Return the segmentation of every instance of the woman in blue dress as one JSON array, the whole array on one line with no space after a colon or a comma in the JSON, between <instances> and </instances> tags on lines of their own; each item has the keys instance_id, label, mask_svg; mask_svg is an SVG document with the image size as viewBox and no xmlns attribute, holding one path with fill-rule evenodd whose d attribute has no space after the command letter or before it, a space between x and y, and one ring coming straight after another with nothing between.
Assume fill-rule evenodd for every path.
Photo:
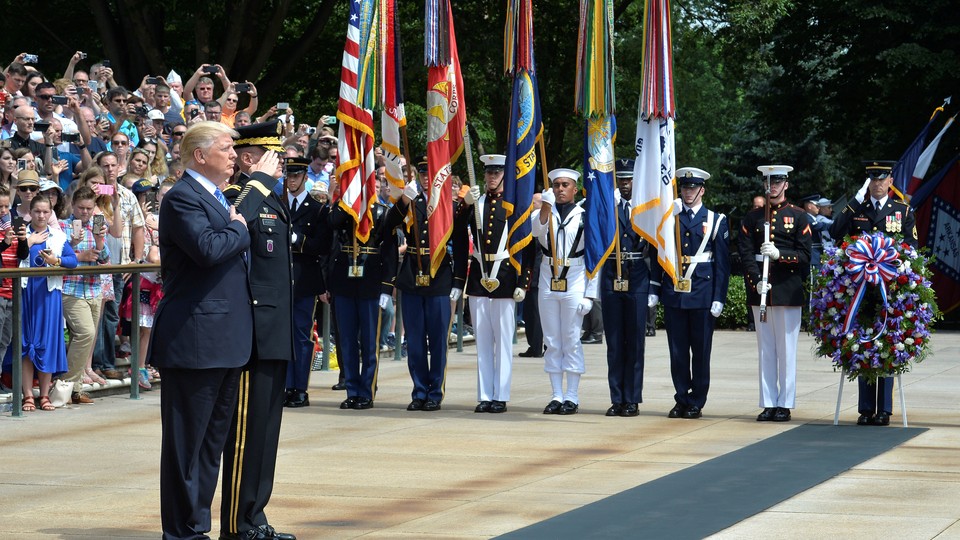
<instances>
[{"instance_id":1,"label":"woman in blue dress","mask_svg":"<svg viewBox=\"0 0 960 540\"><path fill-rule=\"evenodd\" d=\"M23 277L23 319L22 323L23 365L23 411L37 410L31 390L35 369L39 383L40 408L45 411L55 410L49 399L49 392L53 374L67 371L61 297L62 277ZM20 267L57 267L74 268L79 264L63 230L48 225L48 221L54 219L50 199L38 194L30 203L31 223L20 230L20 241L18 245L18 256L21 260Z\"/></svg>"}]
</instances>

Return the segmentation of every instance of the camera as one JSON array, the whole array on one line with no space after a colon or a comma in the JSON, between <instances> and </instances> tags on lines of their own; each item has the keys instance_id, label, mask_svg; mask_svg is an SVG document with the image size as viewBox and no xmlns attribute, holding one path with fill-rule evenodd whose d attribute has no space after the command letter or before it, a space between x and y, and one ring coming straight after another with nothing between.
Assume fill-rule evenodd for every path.
<instances>
[{"instance_id":1,"label":"camera","mask_svg":"<svg viewBox=\"0 0 960 540\"><path fill-rule=\"evenodd\" d=\"M17 170L20 171L25 170L27 161L26 159L18 159L17 162Z\"/></svg>"},{"instance_id":2,"label":"camera","mask_svg":"<svg viewBox=\"0 0 960 540\"><path fill-rule=\"evenodd\" d=\"M285 112L287 109L291 108L290 107L289 103L285 102L278 102L276 106L278 112Z\"/></svg>"},{"instance_id":3,"label":"camera","mask_svg":"<svg viewBox=\"0 0 960 540\"><path fill-rule=\"evenodd\" d=\"M308 127L307 132L308 135L314 135L316 132L316 127Z\"/></svg>"},{"instance_id":4,"label":"camera","mask_svg":"<svg viewBox=\"0 0 960 540\"><path fill-rule=\"evenodd\" d=\"M220 71L218 67L214 65L209 65L211 66L206 66L203 68L203 72L209 74L216 74Z\"/></svg>"},{"instance_id":5,"label":"camera","mask_svg":"<svg viewBox=\"0 0 960 540\"><path fill-rule=\"evenodd\" d=\"M146 80L146 84L150 84L155 85L163 83L164 81L162 78L158 77L147 77Z\"/></svg>"},{"instance_id":6,"label":"camera","mask_svg":"<svg viewBox=\"0 0 960 540\"><path fill-rule=\"evenodd\" d=\"M337 119L335 115L333 116L326 116L324 120L324 124L327 125L333 125L337 123Z\"/></svg>"},{"instance_id":7,"label":"camera","mask_svg":"<svg viewBox=\"0 0 960 540\"><path fill-rule=\"evenodd\" d=\"M134 112L135 115L141 117L146 117L148 113L147 108L144 106L137 106L139 107L135 107Z\"/></svg>"},{"instance_id":8,"label":"camera","mask_svg":"<svg viewBox=\"0 0 960 540\"><path fill-rule=\"evenodd\" d=\"M45 121L36 121L34 124L34 131L41 133L45 133L50 126L50 123Z\"/></svg>"},{"instance_id":9,"label":"camera","mask_svg":"<svg viewBox=\"0 0 960 540\"><path fill-rule=\"evenodd\" d=\"M17 216L12 218L12 227L16 233L19 233L21 227L25 226L25 219L21 216Z\"/></svg>"},{"instance_id":10,"label":"camera","mask_svg":"<svg viewBox=\"0 0 960 540\"><path fill-rule=\"evenodd\" d=\"M200 111L197 109L193 109L190 113L190 118L192 119L197 117L198 115L199 117Z\"/></svg>"},{"instance_id":11,"label":"camera","mask_svg":"<svg viewBox=\"0 0 960 540\"><path fill-rule=\"evenodd\" d=\"M98 81L93 80L89 80L91 81L88 81L88 85L89 89L93 92L97 92L99 87Z\"/></svg>"},{"instance_id":12,"label":"camera","mask_svg":"<svg viewBox=\"0 0 960 540\"><path fill-rule=\"evenodd\" d=\"M236 91L239 93L249 93L251 89L251 84L247 83L237 83L235 86Z\"/></svg>"},{"instance_id":13,"label":"camera","mask_svg":"<svg viewBox=\"0 0 960 540\"><path fill-rule=\"evenodd\" d=\"M94 234L102 234L105 223L105 218L103 214L97 214L93 216L93 224Z\"/></svg>"},{"instance_id":14,"label":"camera","mask_svg":"<svg viewBox=\"0 0 960 540\"><path fill-rule=\"evenodd\" d=\"M79 56L81 60L87 58L87 53L83 52L79 52Z\"/></svg>"},{"instance_id":15,"label":"camera","mask_svg":"<svg viewBox=\"0 0 960 540\"><path fill-rule=\"evenodd\" d=\"M56 105L66 105L68 102L68 98L65 96L59 95L55 95L53 96L52 97L52 103Z\"/></svg>"},{"instance_id":16,"label":"camera","mask_svg":"<svg viewBox=\"0 0 960 540\"><path fill-rule=\"evenodd\" d=\"M38 63L38 55L32 54L25 54L23 57L23 62L26 63L30 63L34 64Z\"/></svg>"},{"instance_id":17,"label":"camera","mask_svg":"<svg viewBox=\"0 0 960 540\"><path fill-rule=\"evenodd\" d=\"M80 138L80 133L62 133L62 142L70 143L74 143L79 142Z\"/></svg>"},{"instance_id":18,"label":"camera","mask_svg":"<svg viewBox=\"0 0 960 540\"><path fill-rule=\"evenodd\" d=\"M108 60L102 60L100 64L102 68L110 68L111 66L111 61L107 59Z\"/></svg>"}]
</instances>

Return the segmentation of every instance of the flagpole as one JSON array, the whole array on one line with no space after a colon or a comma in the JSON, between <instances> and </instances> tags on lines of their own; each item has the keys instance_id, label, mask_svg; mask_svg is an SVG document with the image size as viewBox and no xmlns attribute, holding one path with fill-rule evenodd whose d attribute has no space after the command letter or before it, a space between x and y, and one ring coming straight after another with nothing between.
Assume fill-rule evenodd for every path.
<instances>
[{"instance_id":1,"label":"flagpole","mask_svg":"<svg viewBox=\"0 0 960 540\"><path fill-rule=\"evenodd\" d=\"M559 262L556 256L556 248L552 215L548 217L548 232L550 236L550 244L552 264L552 276L555 280L559 274ZM541 156L541 168L545 189L550 189L549 179L546 164L546 159L545 146L542 135L538 142L538 146ZM552 214L552 206L551 211Z\"/></svg>"}]
</instances>

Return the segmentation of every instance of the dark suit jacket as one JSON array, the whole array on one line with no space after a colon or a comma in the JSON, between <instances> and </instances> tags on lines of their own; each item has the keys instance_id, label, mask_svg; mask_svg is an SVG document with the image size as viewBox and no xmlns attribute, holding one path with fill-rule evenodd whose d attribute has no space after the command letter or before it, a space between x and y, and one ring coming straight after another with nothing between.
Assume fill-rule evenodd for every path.
<instances>
[{"instance_id":1,"label":"dark suit jacket","mask_svg":"<svg viewBox=\"0 0 960 540\"><path fill-rule=\"evenodd\" d=\"M252 344L253 317L244 253L250 244L250 236L242 223L231 221L227 210L194 178L187 173L166 194L160 210L159 244L164 295L157 308L147 361L159 368L199 369L241 367L249 361Z\"/></svg>"},{"instance_id":2,"label":"dark suit jacket","mask_svg":"<svg viewBox=\"0 0 960 540\"><path fill-rule=\"evenodd\" d=\"M330 206L317 201L308 195L291 216L291 227L297 238L292 245L294 268L294 296L298 298L309 296L318 296L326 293L326 286L322 270L321 256L328 254L332 235L327 223Z\"/></svg>"},{"instance_id":3,"label":"dark suit jacket","mask_svg":"<svg viewBox=\"0 0 960 540\"><path fill-rule=\"evenodd\" d=\"M854 199L845 207L830 228L830 234L839 244L845 236L864 231L873 233L878 231L890 236L902 234L904 242L914 247L918 246L914 212L907 204L890 196L879 212L873 206L869 195L863 203L859 203Z\"/></svg>"},{"instance_id":4,"label":"dark suit jacket","mask_svg":"<svg viewBox=\"0 0 960 540\"><path fill-rule=\"evenodd\" d=\"M624 211L621 206L617 205L617 210L619 230L619 239L620 253L644 253L644 259L621 260L620 274L622 279L628 280L629 293L642 295L643 303L647 300L646 295L651 292L650 285L651 269L657 268L655 262L651 268L649 244L633 230L628 210ZM612 252L607 258L601 271L600 290L605 293L614 293L614 282L617 276L617 263L616 252ZM652 259L656 260L656 251L654 250Z\"/></svg>"}]
</instances>

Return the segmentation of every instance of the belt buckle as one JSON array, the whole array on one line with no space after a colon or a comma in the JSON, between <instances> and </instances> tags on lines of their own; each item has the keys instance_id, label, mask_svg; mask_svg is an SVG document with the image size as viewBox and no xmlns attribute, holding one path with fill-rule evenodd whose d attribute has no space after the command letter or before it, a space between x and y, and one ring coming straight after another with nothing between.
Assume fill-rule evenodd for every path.
<instances>
[{"instance_id":1,"label":"belt buckle","mask_svg":"<svg viewBox=\"0 0 960 540\"><path fill-rule=\"evenodd\" d=\"M615 279L613 285L614 291L619 292L629 292L629 280L623 279Z\"/></svg>"},{"instance_id":2,"label":"belt buckle","mask_svg":"<svg viewBox=\"0 0 960 540\"><path fill-rule=\"evenodd\" d=\"M690 279L683 278L679 278L675 287L675 291L680 292L687 293L692 290L692 284Z\"/></svg>"},{"instance_id":3,"label":"belt buckle","mask_svg":"<svg viewBox=\"0 0 960 540\"><path fill-rule=\"evenodd\" d=\"M552 278L550 285L550 290L556 292L567 292L567 280L564 278Z\"/></svg>"},{"instance_id":4,"label":"belt buckle","mask_svg":"<svg viewBox=\"0 0 960 540\"><path fill-rule=\"evenodd\" d=\"M486 290L491 293L499 287L500 283L497 278L481 278L481 284L484 288Z\"/></svg>"},{"instance_id":5,"label":"belt buckle","mask_svg":"<svg viewBox=\"0 0 960 540\"><path fill-rule=\"evenodd\" d=\"M430 285L430 276L422 274L423 273L418 273L415 280L416 286L421 287L426 287Z\"/></svg>"},{"instance_id":6,"label":"belt buckle","mask_svg":"<svg viewBox=\"0 0 960 540\"><path fill-rule=\"evenodd\" d=\"M361 265L352 265L348 267L348 277L353 278L362 278L364 274L364 267Z\"/></svg>"}]
</instances>

